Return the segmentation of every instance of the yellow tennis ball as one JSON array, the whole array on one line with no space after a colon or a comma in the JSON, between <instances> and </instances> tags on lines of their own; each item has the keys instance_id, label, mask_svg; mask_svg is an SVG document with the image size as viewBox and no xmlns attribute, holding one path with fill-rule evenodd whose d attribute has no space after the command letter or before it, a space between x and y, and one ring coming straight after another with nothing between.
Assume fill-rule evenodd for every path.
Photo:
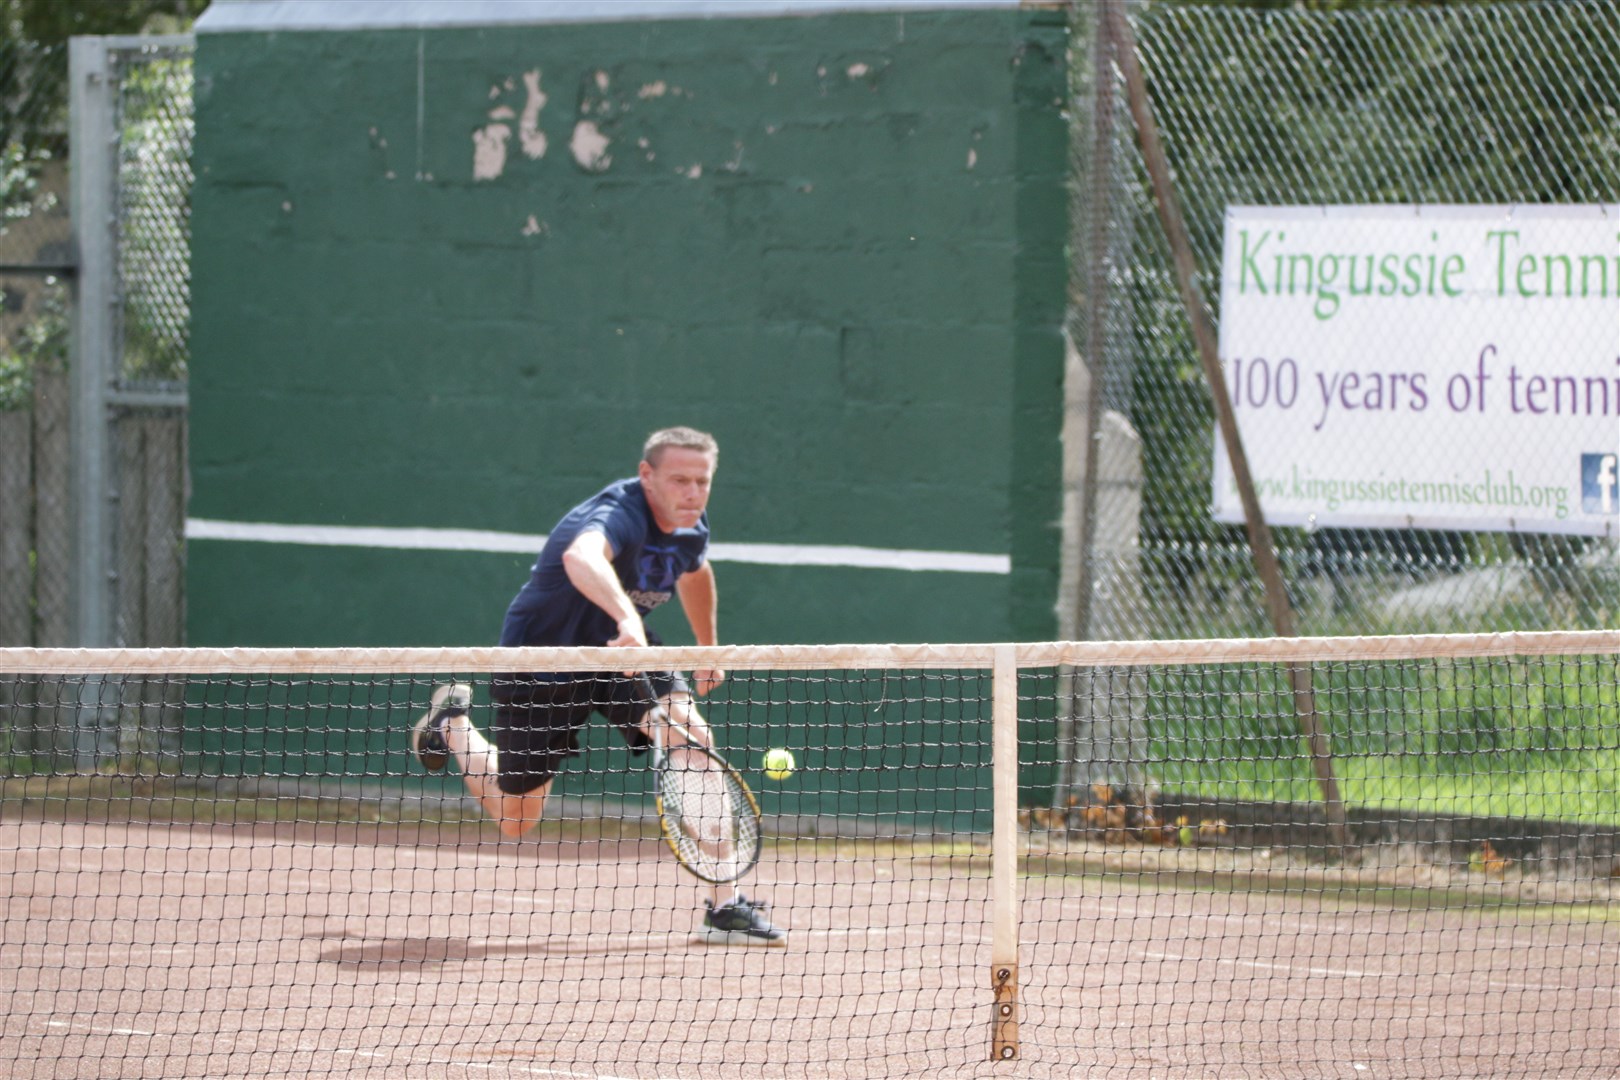
<instances>
[{"instance_id":1,"label":"yellow tennis ball","mask_svg":"<svg viewBox=\"0 0 1620 1080\"><path fill-rule=\"evenodd\" d=\"M779 781L784 780L791 776L796 766L793 754L785 748L775 748L770 750L765 754L763 763L766 776L773 780Z\"/></svg>"}]
</instances>

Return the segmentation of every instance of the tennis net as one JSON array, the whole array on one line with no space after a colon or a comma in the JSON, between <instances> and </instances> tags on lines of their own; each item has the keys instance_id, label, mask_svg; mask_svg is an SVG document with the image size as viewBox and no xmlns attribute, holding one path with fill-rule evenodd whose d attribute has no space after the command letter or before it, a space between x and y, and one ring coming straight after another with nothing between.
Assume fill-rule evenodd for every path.
<instances>
[{"instance_id":1,"label":"tennis net","mask_svg":"<svg viewBox=\"0 0 1620 1080\"><path fill-rule=\"evenodd\" d=\"M1077 644L590 649L0 650L0 1053L17 1076L419 1075L610 1076L1501 1076L1608 1075L1620 1069L1620 633ZM439 685L470 687L469 722L491 738L508 688L588 671L607 711L630 669L729 671L700 705L719 750L751 787L765 837L757 863L737 886L788 931L786 948L733 947L702 934L705 902L731 896L683 873L662 838L647 761L601 718L580 732L535 830L509 838L461 778L467 743L444 775L424 771L409 738ZM762 764L769 749L788 748L798 768L773 780Z\"/></svg>"}]
</instances>

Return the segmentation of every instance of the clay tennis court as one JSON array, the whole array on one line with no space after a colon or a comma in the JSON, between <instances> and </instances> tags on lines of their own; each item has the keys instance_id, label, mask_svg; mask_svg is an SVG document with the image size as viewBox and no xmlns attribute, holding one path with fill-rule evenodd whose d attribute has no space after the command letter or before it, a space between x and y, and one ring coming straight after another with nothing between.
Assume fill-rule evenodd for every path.
<instances>
[{"instance_id":1,"label":"clay tennis court","mask_svg":"<svg viewBox=\"0 0 1620 1080\"><path fill-rule=\"evenodd\" d=\"M0 912L1 1071L20 1077L386 1076L677 1077L1119 1076L1262 1077L1610 1076L1620 1072L1620 927L1608 906L1479 909L1377 905L1304 890L1253 893L1156 887L1153 877L1029 875L1022 880L1022 1057L989 1062L989 856L927 855L818 841L770 847L749 886L793 932L789 949L717 950L687 942L702 894L655 840L503 842L475 827L255 826L8 822L0 823Z\"/></svg>"}]
</instances>

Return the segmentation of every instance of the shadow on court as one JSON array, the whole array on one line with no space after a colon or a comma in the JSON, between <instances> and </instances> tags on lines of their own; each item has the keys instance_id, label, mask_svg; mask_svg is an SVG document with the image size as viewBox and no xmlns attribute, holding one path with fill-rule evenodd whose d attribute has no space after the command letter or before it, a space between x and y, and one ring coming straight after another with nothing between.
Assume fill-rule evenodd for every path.
<instances>
[{"instance_id":1,"label":"shadow on court","mask_svg":"<svg viewBox=\"0 0 1620 1080\"><path fill-rule=\"evenodd\" d=\"M432 937L416 939L351 939L338 935L340 942L323 950L318 957L322 963L369 967L426 967L466 961L511 957L558 955L592 958L615 954L645 956L651 951L645 942L636 940L618 941L605 937L528 940L478 941L465 938ZM306 939L327 940L334 935L305 935ZM693 945L690 951L701 952L705 946ZM687 947L681 942L676 951L684 951Z\"/></svg>"}]
</instances>

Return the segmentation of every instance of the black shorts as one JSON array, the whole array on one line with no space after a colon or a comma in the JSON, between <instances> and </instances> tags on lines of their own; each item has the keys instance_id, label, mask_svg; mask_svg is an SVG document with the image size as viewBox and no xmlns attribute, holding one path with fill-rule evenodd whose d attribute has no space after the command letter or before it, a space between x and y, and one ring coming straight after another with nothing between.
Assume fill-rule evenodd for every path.
<instances>
[{"instance_id":1,"label":"black shorts","mask_svg":"<svg viewBox=\"0 0 1620 1080\"><path fill-rule=\"evenodd\" d=\"M560 678L556 675L498 674L491 679L490 694L494 707L493 735L498 754L498 786L505 794L524 795L552 780L568 757L580 754L579 737L593 712L601 714L615 725L634 754L644 753L651 744L638 725L650 708L638 679L617 673L588 673ZM659 697L691 692L683 676L673 672L647 672L648 678Z\"/></svg>"}]
</instances>

